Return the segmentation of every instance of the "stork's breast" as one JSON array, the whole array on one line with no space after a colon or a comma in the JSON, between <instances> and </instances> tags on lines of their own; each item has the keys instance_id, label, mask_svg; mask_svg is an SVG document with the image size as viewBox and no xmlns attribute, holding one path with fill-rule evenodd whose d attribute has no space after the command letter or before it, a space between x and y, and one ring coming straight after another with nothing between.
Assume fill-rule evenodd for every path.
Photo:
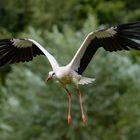
<instances>
[{"instance_id":1,"label":"stork's breast","mask_svg":"<svg viewBox=\"0 0 140 140\"><path fill-rule=\"evenodd\" d=\"M62 72L57 73L57 77L59 81L63 83L68 84L72 83L72 78L70 73L64 72L60 71Z\"/></svg>"}]
</instances>

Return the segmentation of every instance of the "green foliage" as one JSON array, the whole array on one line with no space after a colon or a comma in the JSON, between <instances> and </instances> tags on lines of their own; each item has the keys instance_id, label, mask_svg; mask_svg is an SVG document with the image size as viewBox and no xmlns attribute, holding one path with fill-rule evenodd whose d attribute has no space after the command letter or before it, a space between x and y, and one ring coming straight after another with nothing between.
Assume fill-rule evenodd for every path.
<instances>
[{"instance_id":1,"label":"green foliage","mask_svg":"<svg viewBox=\"0 0 140 140\"><path fill-rule=\"evenodd\" d=\"M47 60L42 56L35 58L33 62L8 66L0 68L1 78L0 87L0 140L45 140L66 139L75 140L84 139L89 140L93 139L98 140L140 140L139 130L140 132L140 86L140 74L139 55L134 51L131 53L126 52L116 53L108 53L101 49L100 49L89 66L84 75L91 77L92 76L96 78L96 81L92 84L80 88L82 89L84 101L84 107L87 119L87 125L84 127L82 123L78 98L75 90L71 88L72 95L72 125L68 128L67 121L67 95L55 81L50 81L49 83L45 83L45 78L49 70L51 70L50 65ZM97 29L113 24L140 19L139 1L125 0L114 1L108 0L82 0L84 1L76 0L65 1L35 0L37 1L30 0L26 2L20 0L10 1L6 0L0 2L0 11L2 11L3 9L4 13L0 12L0 17L1 21L0 26L0 38L17 36L18 37L28 37L33 38L39 42L51 52L58 60L63 65L69 62L87 34L88 33Z\"/></svg>"},{"instance_id":2,"label":"green foliage","mask_svg":"<svg viewBox=\"0 0 140 140\"><path fill-rule=\"evenodd\" d=\"M63 0L59 1L55 0L29 0L25 2L21 0L1 0L0 3L0 25L10 32L12 31L14 35L15 35L30 26L41 29L45 29L46 27L49 31L50 30L52 29L52 25L57 25L57 26L61 31L65 25L68 25L75 29L80 29L83 25L84 22L87 18L89 14L94 15L96 15L98 19L100 24L110 24L110 25L128 21L136 20L140 20L140 8L139 10L140 5L138 0L117 0L119 1L111 0L69 0L68 2Z\"/></svg>"}]
</instances>

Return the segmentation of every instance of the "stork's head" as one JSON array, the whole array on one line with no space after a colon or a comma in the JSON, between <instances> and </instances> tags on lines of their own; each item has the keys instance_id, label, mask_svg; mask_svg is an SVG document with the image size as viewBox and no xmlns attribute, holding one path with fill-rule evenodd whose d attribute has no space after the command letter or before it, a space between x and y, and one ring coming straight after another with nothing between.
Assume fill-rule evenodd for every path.
<instances>
[{"instance_id":1,"label":"stork's head","mask_svg":"<svg viewBox=\"0 0 140 140\"><path fill-rule=\"evenodd\" d=\"M54 79L56 76L54 71L50 71L48 74L47 81Z\"/></svg>"}]
</instances>

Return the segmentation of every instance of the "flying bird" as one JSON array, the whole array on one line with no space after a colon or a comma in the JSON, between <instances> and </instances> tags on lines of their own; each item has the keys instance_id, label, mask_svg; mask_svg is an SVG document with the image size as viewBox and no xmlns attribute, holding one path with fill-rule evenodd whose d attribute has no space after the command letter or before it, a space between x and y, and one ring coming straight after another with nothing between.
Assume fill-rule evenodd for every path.
<instances>
[{"instance_id":1,"label":"flying bird","mask_svg":"<svg viewBox=\"0 0 140 140\"><path fill-rule=\"evenodd\" d=\"M79 87L79 85L83 85L88 84L94 81L96 79L82 76L83 73L87 67L97 50L102 47L107 51L111 52L115 51L128 50L126 51L133 49L140 50L140 21L129 23L119 25L89 33L74 56L72 60L65 66L60 66L59 64L53 56L44 48L37 42L35 40L27 38L21 39L16 38L10 39L0 39L0 66L2 66L6 64L12 64L18 62L27 62L33 60L33 58L37 56L38 55L45 55L48 59L52 67L52 72L51 70L48 74L47 81L54 79L58 80L62 86L66 91L68 95L68 124L70 125L72 121L71 112L71 92L68 90L67 85L69 84L73 85L76 89L79 96L80 107L82 119L83 123L86 124L86 119L83 108L82 97Z\"/></svg>"}]
</instances>

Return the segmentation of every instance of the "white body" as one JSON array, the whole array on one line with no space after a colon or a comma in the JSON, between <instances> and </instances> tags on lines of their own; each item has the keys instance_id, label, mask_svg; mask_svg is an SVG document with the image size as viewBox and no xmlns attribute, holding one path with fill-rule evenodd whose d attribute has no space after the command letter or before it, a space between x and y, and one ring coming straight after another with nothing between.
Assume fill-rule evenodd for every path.
<instances>
[{"instance_id":1,"label":"white body","mask_svg":"<svg viewBox=\"0 0 140 140\"><path fill-rule=\"evenodd\" d=\"M65 66L59 67L59 68L55 73L57 80L64 86L66 86L68 84L72 84L76 86L78 86L80 84L85 85L83 84L88 84L96 80L94 78L90 78L84 77L75 72L68 64L67 66Z\"/></svg>"}]
</instances>

